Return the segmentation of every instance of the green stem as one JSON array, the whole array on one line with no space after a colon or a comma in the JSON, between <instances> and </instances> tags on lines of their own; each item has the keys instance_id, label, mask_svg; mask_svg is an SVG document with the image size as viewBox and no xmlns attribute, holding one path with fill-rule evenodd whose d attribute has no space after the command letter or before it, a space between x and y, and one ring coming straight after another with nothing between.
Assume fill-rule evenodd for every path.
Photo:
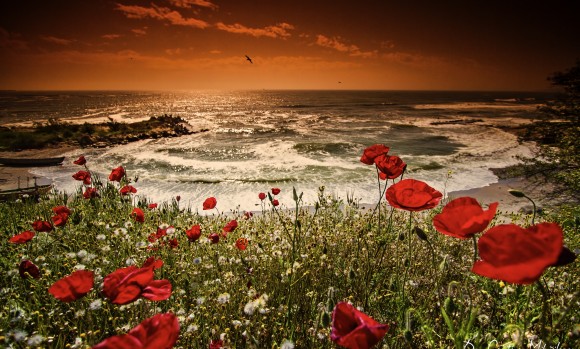
<instances>
[{"instance_id":1,"label":"green stem","mask_svg":"<svg viewBox=\"0 0 580 349\"><path fill-rule=\"evenodd\" d=\"M478 251L477 240L474 234L472 237L474 251L473 260L474 264L476 263L478 256Z\"/></svg>"}]
</instances>

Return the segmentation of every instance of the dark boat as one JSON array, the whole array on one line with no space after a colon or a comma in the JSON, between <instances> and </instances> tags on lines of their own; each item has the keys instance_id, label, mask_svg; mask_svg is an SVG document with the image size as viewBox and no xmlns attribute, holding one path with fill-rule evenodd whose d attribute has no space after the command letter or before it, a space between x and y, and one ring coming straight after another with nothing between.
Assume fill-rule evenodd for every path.
<instances>
[{"instance_id":1,"label":"dark boat","mask_svg":"<svg viewBox=\"0 0 580 349\"><path fill-rule=\"evenodd\" d=\"M6 201L15 200L21 198L25 195L32 197L39 197L40 195L47 194L52 188L52 184L42 185L30 187L14 189L0 191L0 201Z\"/></svg>"},{"instance_id":2,"label":"dark boat","mask_svg":"<svg viewBox=\"0 0 580 349\"><path fill-rule=\"evenodd\" d=\"M60 165L64 161L65 157L53 157L51 158L0 158L0 164L11 167L36 167L51 166Z\"/></svg>"}]
</instances>

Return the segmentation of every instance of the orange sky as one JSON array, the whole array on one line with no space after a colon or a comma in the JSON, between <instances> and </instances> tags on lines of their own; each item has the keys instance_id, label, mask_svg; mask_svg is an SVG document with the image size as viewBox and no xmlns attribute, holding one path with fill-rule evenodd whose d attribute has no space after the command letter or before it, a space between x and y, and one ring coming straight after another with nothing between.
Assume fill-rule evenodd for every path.
<instances>
[{"instance_id":1,"label":"orange sky","mask_svg":"<svg viewBox=\"0 0 580 349\"><path fill-rule=\"evenodd\" d=\"M577 23L579 8L575 0L530 1L526 0L397 1L235 0L162 0L146 1L124 0L0 0L0 89L34 90L39 89L161 90L206 89L312 89L541 90L550 87L545 78L551 73L571 67L580 55L580 27ZM246 53L254 60L252 65L245 58Z\"/></svg>"}]
</instances>

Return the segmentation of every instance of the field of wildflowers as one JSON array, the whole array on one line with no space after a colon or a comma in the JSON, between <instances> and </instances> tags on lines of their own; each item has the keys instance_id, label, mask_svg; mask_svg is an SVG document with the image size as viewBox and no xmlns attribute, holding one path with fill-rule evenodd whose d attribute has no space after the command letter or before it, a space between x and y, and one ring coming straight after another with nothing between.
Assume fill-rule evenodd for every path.
<instances>
[{"instance_id":1,"label":"field of wildflowers","mask_svg":"<svg viewBox=\"0 0 580 349\"><path fill-rule=\"evenodd\" d=\"M578 221L571 212L556 216L510 215L514 224L496 224L498 203L486 203L483 208L475 198L463 197L446 203L441 192L424 182L404 178L406 164L383 144L366 148L360 162L377 168L377 207L362 208L354 198L341 199L327 195L321 186L317 202L305 204L296 188L266 188L255 196L262 209L257 212L219 212L219 203L227 198L200 198L198 207L182 207L178 196L172 202L152 203L137 195L139 182L132 180L120 165L105 180L96 176L83 156L75 161L80 170L70 176L80 184L76 194L54 193L45 197L0 203L2 230L0 265L0 345L10 348L287 348L577 348L580 336L578 267L573 250L579 248ZM283 190L292 190L294 202L281 202L277 196ZM529 200L525 193L514 191L513 195Z\"/></svg>"}]
</instances>

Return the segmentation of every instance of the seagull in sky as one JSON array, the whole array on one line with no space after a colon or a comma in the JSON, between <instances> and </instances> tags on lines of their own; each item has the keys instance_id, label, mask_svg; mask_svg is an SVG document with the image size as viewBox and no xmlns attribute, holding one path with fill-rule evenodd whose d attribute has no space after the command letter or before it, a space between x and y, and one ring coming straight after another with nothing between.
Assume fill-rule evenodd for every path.
<instances>
[{"instance_id":1,"label":"seagull in sky","mask_svg":"<svg viewBox=\"0 0 580 349\"><path fill-rule=\"evenodd\" d=\"M253 62L251 58L247 55L245 55L247 61L248 60L252 65L253 63Z\"/></svg>"}]
</instances>

